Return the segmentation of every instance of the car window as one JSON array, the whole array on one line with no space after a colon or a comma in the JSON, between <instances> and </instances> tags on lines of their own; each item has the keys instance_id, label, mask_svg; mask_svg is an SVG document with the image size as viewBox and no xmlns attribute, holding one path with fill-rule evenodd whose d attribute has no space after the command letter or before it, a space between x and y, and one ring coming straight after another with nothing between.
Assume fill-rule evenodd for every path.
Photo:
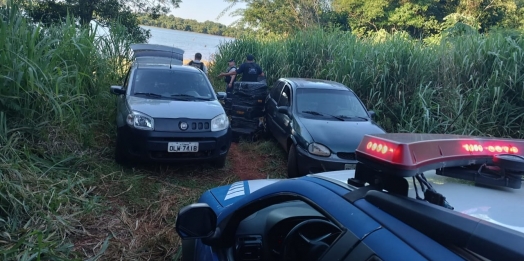
<instances>
[{"instance_id":1,"label":"car window","mask_svg":"<svg viewBox=\"0 0 524 261\"><path fill-rule=\"evenodd\" d=\"M211 86L206 78L202 73L162 69L138 68L133 75L133 88L132 93L152 93L168 97L179 95L188 95L203 98L208 98L210 99L214 97Z\"/></svg>"},{"instance_id":2,"label":"car window","mask_svg":"<svg viewBox=\"0 0 524 261\"><path fill-rule=\"evenodd\" d=\"M275 102L278 102L280 95L280 94L285 83L281 81L277 81L274 85L270 92L270 94L271 98L275 100Z\"/></svg>"},{"instance_id":3,"label":"car window","mask_svg":"<svg viewBox=\"0 0 524 261\"><path fill-rule=\"evenodd\" d=\"M291 104L291 93L290 89L288 85L284 85L286 86L284 87L281 95L278 102L278 106L290 106Z\"/></svg>"},{"instance_id":4,"label":"car window","mask_svg":"<svg viewBox=\"0 0 524 261\"><path fill-rule=\"evenodd\" d=\"M309 111L313 111L328 115L355 117L368 117L367 111L355 94L350 91L341 90L309 89L305 88L303 89L298 89L296 94L297 108L298 112Z\"/></svg>"}]
</instances>

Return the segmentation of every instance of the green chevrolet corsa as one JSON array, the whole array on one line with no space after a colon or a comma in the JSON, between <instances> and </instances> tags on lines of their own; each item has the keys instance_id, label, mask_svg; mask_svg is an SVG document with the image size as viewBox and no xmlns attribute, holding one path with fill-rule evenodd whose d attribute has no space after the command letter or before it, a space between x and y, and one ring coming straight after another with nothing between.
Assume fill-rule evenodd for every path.
<instances>
[{"instance_id":1,"label":"green chevrolet corsa","mask_svg":"<svg viewBox=\"0 0 524 261\"><path fill-rule=\"evenodd\" d=\"M225 98L225 93L216 93L204 72L196 68L182 64L183 50L166 46L146 44L136 44L131 46L133 53L133 61L122 86L111 86L111 93L117 95L117 114L116 119L117 127L115 159L119 164L124 164L136 159L151 161L170 162L185 162L200 161L209 162L219 167L224 167L231 142L231 130L228 118L219 100Z\"/></svg>"}]
</instances>

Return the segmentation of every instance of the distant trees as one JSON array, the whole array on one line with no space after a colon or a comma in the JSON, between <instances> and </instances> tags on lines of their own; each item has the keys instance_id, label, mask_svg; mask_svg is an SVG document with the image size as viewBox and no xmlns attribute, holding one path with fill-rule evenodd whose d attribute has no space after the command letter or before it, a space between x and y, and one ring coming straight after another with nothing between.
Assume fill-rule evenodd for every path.
<instances>
[{"instance_id":1,"label":"distant trees","mask_svg":"<svg viewBox=\"0 0 524 261\"><path fill-rule=\"evenodd\" d=\"M245 3L248 8L235 10L232 15L241 17L237 22L238 25L254 28L260 33L289 34L307 28L315 26L326 27L331 27L335 26L345 30L349 30L348 17L347 12L343 11L337 12L334 11L331 4L332 0L224 0L231 3L229 7L223 11L229 10L239 3Z\"/></svg>"},{"instance_id":2,"label":"distant trees","mask_svg":"<svg viewBox=\"0 0 524 261\"><path fill-rule=\"evenodd\" d=\"M232 9L236 4L244 3L247 7L233 12L232 16L239 16L238 24L257 29L259 33L270 32L278 34L289 34L310 27L329 27L336 26L345 30L351 30L354 34L362 36L381 31L392 32L406 32L414 38L423 38L438 35L454 27L457 23L468 26L481 33L496 28L524 29L524 0L371 0L367 1L359 0L224 0L231 4L223 13Z\"/></svg>"},{"instance_id":3,"label":"distant trees","mask_svg":"<svg viewBox=\"0 0 524 261\"><path fill-rule=\"evenodd\" d=\"M343 11L348 13L349 22L355 34L362 35L382 29L388 31L407 31L412 37L421 38L440 33L445 30L452 27L458 22L471 26L480 32L484 32L494 27L511 28L521 28L524 24L524 0L404 0L376 0L372 1L350 0L333 0L334 11Z\"/></svg>"},{"instance_id":4,"label":"distant trees","mask_svg":"<svg viewBox=\"0 0 524 261\"><path fill-rule=\"evenodd\" d=\"M209 34L214 35L231 37L238 38L242 36L253 32L247 28L242 28L230 26L227 26L223 24L210 21L200 22L196 20L179 18L172 15L161 15L156 19L152 19L150 15L141 13L137 16L139 23L143 25L159 27L163 28Z\"/></svg>"}]
</instances>

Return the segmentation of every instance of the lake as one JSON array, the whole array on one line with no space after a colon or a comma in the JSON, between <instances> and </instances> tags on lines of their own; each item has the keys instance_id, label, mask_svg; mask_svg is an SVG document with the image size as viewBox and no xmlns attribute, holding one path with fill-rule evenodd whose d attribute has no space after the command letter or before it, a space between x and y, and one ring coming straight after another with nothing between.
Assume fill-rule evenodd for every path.
<instances>
[{"instance_id":1,"label":"lake","mask_svg":"<svg viewBox=\"0 0 524 261\"><path fill-rule=\"evenodd\" d=\"M140 27L150 30L151 37L147 43L172 46L180 48L185 51L184 56L185 59L193 59L196 52L201 52L203 60L213 60L213 54L218 51L218 47L221 43L234 40L234 38L213 35L174 30L161 28L141 25Z\"/></svg>"}]
</instances>

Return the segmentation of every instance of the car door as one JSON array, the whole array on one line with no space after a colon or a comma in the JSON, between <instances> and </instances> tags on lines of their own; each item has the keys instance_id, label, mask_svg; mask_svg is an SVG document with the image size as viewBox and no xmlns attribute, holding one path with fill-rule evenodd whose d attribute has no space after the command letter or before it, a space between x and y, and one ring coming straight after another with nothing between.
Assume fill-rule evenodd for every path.
<instances>
[{"instance_id":1,"label":"car door","mask_svg":"<svg viewBox=\"0 0 524 261\"><path fill-rule=\"evenodd\" d=\"M291 132L291 118L288 114L280 112L277 110L275 114L275 136L281 145L287 150L287 140ZM292 94L291 87L289 83L285 83L281 93L277 104L277 108L280 107L289 107L288 111L290 114L292 106Z\"/></svg>"},{"instance_id":2,"label":"car door","mask_svg":"<svg viewBox=\"0 0 524 261\"><path fill-rule=\"evenodd\" d=\"M277 104L284 85L285 83L280 80L275 83L273 88L271 90L265 105L266 115L266 122L268 130L276 137L275 134L276 130L276 125L275 120L277 109Z\"/></svg>"}]
</instances>

